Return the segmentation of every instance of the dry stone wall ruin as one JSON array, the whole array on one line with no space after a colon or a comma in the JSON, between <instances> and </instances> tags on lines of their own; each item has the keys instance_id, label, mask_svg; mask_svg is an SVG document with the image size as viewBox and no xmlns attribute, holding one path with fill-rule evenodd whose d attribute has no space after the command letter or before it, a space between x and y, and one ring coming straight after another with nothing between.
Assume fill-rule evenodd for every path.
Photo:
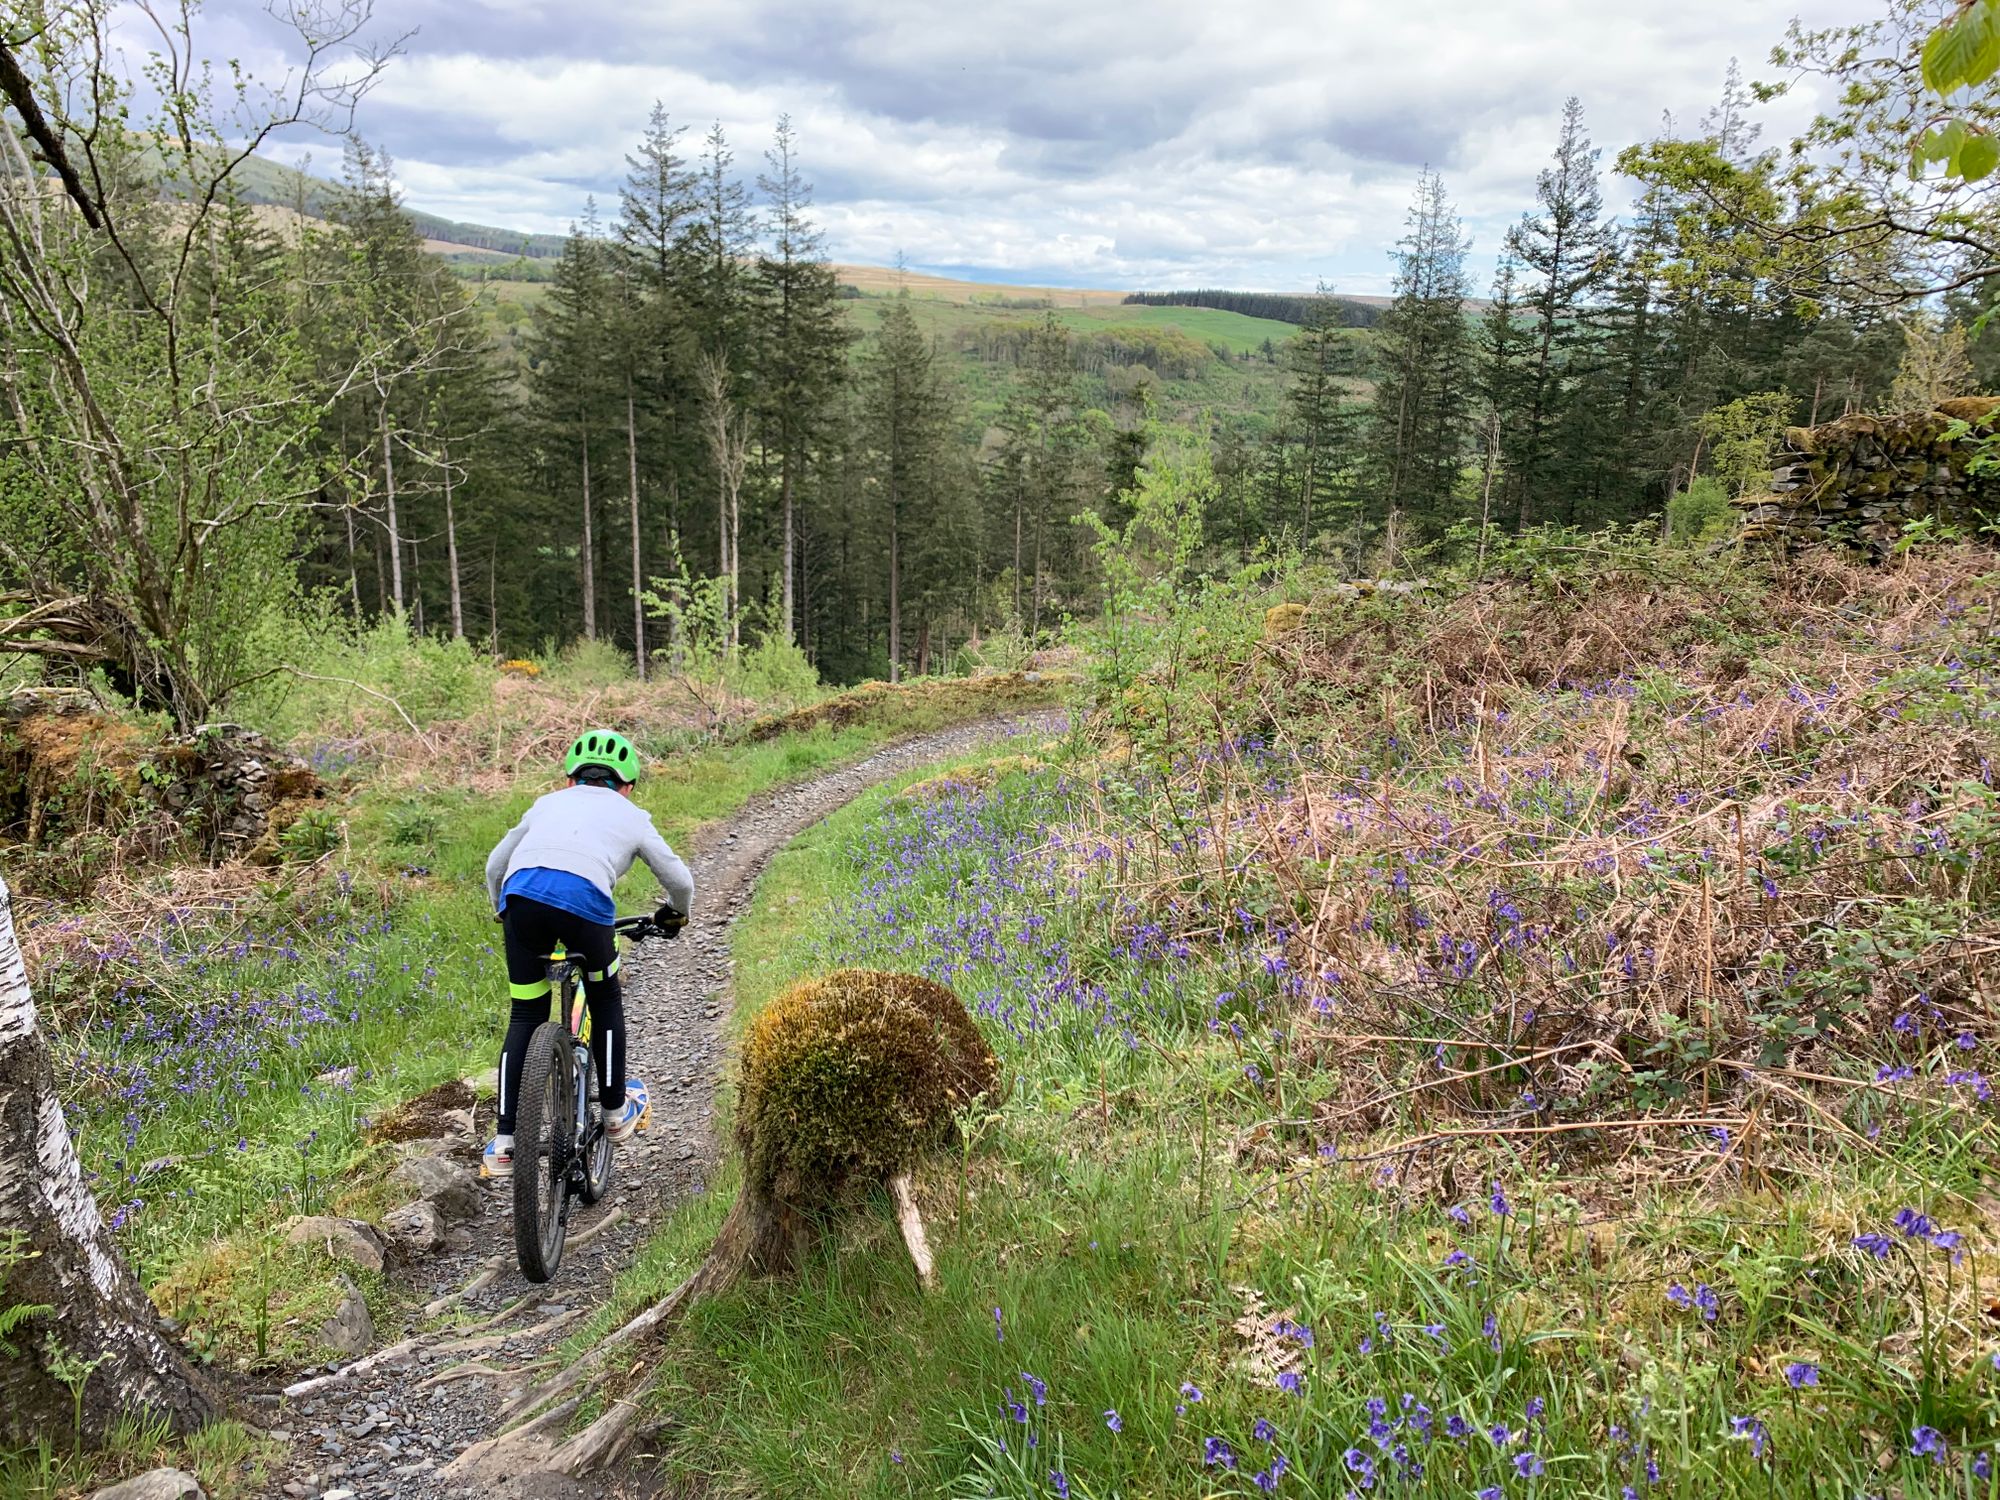
<instances>
[{"instance_id":1,"label":"dry stone wall ruin","mask_svg":"<svg viewBox=\"0 0 2000 1500\"><path fill-rule=\"evenodd\" d=\"M1975 462L1984 440L2000 432L2000 397L1967 397L1942 400L1934 410L1885 415L1853 414L1819 426L1789 428L1769 493L1745 495L1734 502L1741 512L1741 541L1784 547L1831 542L1880 557L1888 555L1911 522L1931 518L1969 532L2000 514L2000 450L1989 473Z\"/></svg>"}]
</instances>

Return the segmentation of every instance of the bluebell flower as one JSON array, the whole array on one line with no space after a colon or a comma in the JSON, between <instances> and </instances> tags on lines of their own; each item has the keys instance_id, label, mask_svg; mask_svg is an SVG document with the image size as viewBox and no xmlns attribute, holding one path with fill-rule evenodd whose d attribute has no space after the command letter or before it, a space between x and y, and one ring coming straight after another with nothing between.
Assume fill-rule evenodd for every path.
<instances>
[{"instance_id":1,"label":"bluebell flower","mask_svg":"<svg viewBox=\"0 0 2000 1500\"><path fill-rule=\"evenodd\" d=\"M1761 1458L1767 1444L1767 1432L1763 1423L1754 1416L1740 1416L1731 1419L1731 1434L1748 1440L1754 1458Z\"/></svg>"}]
</instances>

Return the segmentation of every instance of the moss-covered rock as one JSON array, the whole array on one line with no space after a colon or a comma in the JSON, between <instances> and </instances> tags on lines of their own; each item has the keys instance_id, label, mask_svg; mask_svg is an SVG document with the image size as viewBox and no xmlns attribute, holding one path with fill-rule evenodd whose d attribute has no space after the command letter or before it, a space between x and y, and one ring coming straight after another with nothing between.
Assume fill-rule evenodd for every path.
<instances>
[{"instance_id":1,"label":"moss-covered rock","mask_svg":"<svg viewBox=\"0 0 2000 1500\"><path fill-rule=\"evenodd\" d=\"M849 969L801 982L781 994L754 1019L743 1044L736 1132L744 1157L748 1190L806 1205L829 1202L852 1180L886 1178L948 1134L954 1113L994 1086L998 1063L957 995L939 983L911 974Z\"/></svg>"},{"instance_id":2,"label":"moss-covered rock","mask_svg":"<svg viewBox=\"0 0 2000 1500\"><path fill-rule=\"evenodd\" d=\"M1285 603L1270 608L1265 614L1262 635L1262 639L1265 644L1275 643L1297 632L1303 624L1307 612L1305 606L1297 603Z\"/></svg>"}]
</instances>

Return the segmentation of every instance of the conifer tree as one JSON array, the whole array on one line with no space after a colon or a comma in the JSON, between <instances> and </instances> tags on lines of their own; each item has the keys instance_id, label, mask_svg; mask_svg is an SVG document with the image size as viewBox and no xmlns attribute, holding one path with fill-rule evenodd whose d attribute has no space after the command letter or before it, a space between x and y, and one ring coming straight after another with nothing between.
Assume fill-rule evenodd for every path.
<instances>
[{"instance_id":1,"label":"conifer tree","mask_svg":"<svg viewBox=\"0 0 2000 1500\"><path fill-rule=\"evenodd\" d=\"M1372 444L1376 471L1393 529L1407 510L1432 529L1446 518L1469 436L1467 404L1472 378L1465 304L1467 293L1463 261L1469 245L1437 173L1422 172L1396 257L1395 298L1376 333L1377 381L1373 406Z\"/></svg>"},{"instance_id":2,"label":"conifer tree","mask_svg":"<svg viewBox=\"0 0 2000 1500\"><path fill-rule=\"evenodd\" d=\"M943 407L935 366L935 352L918 329L906 292L894 299L884 316L873 347L864 357L863 400L870 445L869 484L877 500L881 540L885 548L888 663L890 681L900 681L903 665L903 618L905 554L912 525L929 523L927 513L939 475L933 451L940 439Z\"/></svg>"},{"instance_id":3,"label":"conifer tree","mask_svg":"<svg viewBox=\"0 0 2000 1500\"><path fill-rule=\"evenodd\" d=\"M1503 254L1480 326L1477 362L1480 394L1484 405L1484 498L1491 498L1500 511L1517 514L1523 506L1518 458L1524 447L1527 416L1525 366L1531 347L1531 332L1524 319L1518 291L1518 270L1511 256Z\"/></svg>"},{"instance_id":4,"label":"conifer tree","mask_svg":"<svg viewBox=\"0 0 2000 1500\"><path fill-rule=\"evenodd\" d=\"M825 254L821 234L807 216L812 194L797 165L797 137L789 116L781 116L759 185L769 209L770 247L758 258L756 274L761 329L758 401L779 465L779 526L780 630L786 641L796 640L795 602L797 489L827 422L830 406L846 373L847 348L853 338L837 299L838 283Z\"/></svg>"},{"instance_id":5,"label":"conifer tree","mask_svg":"<svg viewBox=\"0 0 2000 1500\"><path fill-rule=\"evenodd\" d=\"M1521 298L1532 325L1523 379L1525 408L1515 457L1520 525L1572 511L1576 475L1555 434L1582 363L1599 334L1587 315L1603 289L1614 261L1613 227L1605 221L1596 165L1598 155L1583 127L1581 102L1572 96L1565 104L1553 165L1538 174L1538 210L1527 213L1507 234L1507 249L1526 274Z\"/></svg>"},{"instance_id":6,"label":"conifer tree","mask_svg":"<svg viewBox=\"0 0 2000 1500\"><path fill-rule=\"evenodd\" d=\"M1288 526L1296 524L1301 541L1311 546L1316 527L1339 525L1338 509L1351 499L1351 452L1358 409L1349 404L1341 377L1352 372L1352 354L1342 330L1345 310L1323 283L1309 306L1299 332L1283 346L1283 360L1291 378L1283 409L1289 446L1294 450L1287 460L1281 455L1276 472L1289 502L1268 512ZM1365 516L1358 506L1353 510L1355 559L1357 567Z\"/></svg>"},{"instance_id":7,"label":"conifer tree","mask_svg":"<svg viewBox=\"0 0 2000 1500\"><path fill-rule=\"evenodd\" d=\"M571 229L547 296L537 310L530 350L531 374L530 394L540 436L539 444L553 490L572 495L576 501L582 635L594 641L598 633L598 584L593 463L600 488L616 420L609 408L612 382L607 353L612 343L613 281L592 200L582 225Z\"/></svg>"},{"instance_id":8,"label":"conifer tree","mask_svg":"<svg viewBox=\"0 0 2000 1500\"><path fill-rule=\"evenodd\" d=\"M620 192L620 214L614 231L618 252L620 316L615 354L616 378L622 388L630 538L635 660L642 679L648 669L644 595L646 583L646 495L665 500L667 548L679 548L678 494L691 434L698 426L692 360L677 283L678 248L695 212L695 178L679 152L683 128L673 126L663 104L656 100L638 147L626 156L627 174Z\"/></svg>"}]
</instances>

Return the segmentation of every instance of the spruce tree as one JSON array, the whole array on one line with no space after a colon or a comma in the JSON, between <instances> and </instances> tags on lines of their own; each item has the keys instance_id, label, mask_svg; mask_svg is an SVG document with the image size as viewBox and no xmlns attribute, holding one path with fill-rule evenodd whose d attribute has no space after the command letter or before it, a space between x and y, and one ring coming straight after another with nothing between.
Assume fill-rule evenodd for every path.
<instances>
[{"instance_id":1,"label":"spruce tree","mask_svg":"<svg viewBox=\"0 0 2000 1500\"><path fill-rule=\"evenodd\" d=\"M864 419L869 430L869 483L877 502L881 543L886 551L886 619L889 680L900 681L903 667L903 625L905 556L912 526L929 523L928 507L938 475L934 449L939 441L942 408L933 348L921 335L905 291L893 301L884 315L873 348L864 356L863 385Z\"/></svg>"},{"instance_id":2,"label":"spruce tree","mask_svg":"<svg viewBox=\"0 0 2000 1500\"><path fill-rule=\"evenodd\" d=\"M1268 512L1288 528L1295 525L1301 542L1311 546L1317 529L1339 526L1352 499L1352 449L1358 409L1348 402L1343 376L1353 372L1353 354L1344 334L1344 307L1323 283L1308 307L1300 332L1284 345L1282 357L1291 379L1284 402L1284 439L1293 451L1277 463L1278 481L1286 491L1287 503ZM1365 516L1360 506L1352 507L1354 563L1358 568Z\"/></svg>"},{"instance_id":3,"label":"spruce tree","mask_svg":"<svg viewBox=\"0 0 2000 1500\"><path fill-rule=\"evenodd\" d=\"M537 308L530 346L530 395L551 490L572 497L576 504L582 635L594 640L598 635L595 493L601 489L610 451L610 436L620 424L611 410L614 380L607 353L611 346L615 287L592 201L582 226L571 229L547 296Z\"/></svg>"},{"instance_id":4,"label":"spruce tree","mask_svg":"<svg viewBox=\"0 0 2000 1500\"><path fill-rule=\"evenodd\" d=\"M1613 227L1605 220L1596 164L1598 155L1583 127L1581 103L1573 96L1565 104L1553 165L1537 176L1538 210L1526 214L1507 234L1507 250L1525 272L1522 300L1531 322L1531 345L1524 373L1525 412L1515 459L1519 503L1518 522L1523 529L1538 519L1571 515L1578 483L1576 469L1555 436L1582 367L1600 334L1587 315L1603 290L1614 261Z\"/></svg>"},{"instance_id":5,"label":"spruce tree","mask_svg":"<svg viewBox=\"0 0 2000 1500\"><path fill-rule=\"evenodd\" d=\"M1376 333L1377 378L1371 434L1376 477L1386 504L1392 532L1399 533L1405 511L1427 530L1436 530L1447 520L1472 424L1467 421L1472 372L1465 304L1468 295L1463 262L1469 246L1437 173L1422 172L1396 255L1395 296Z\"/></svg>"},{"instance_id":6,"label":"spruce tree","mask_svg":"<svg viewBox=\"0 0 2000 1500\"><path fill-rule=\"evenodd\" d=\"M621 306L616 352L623 397L636 661L642 678L648 669L643 595L647 579L647 538L658 538L658 527L647 525L647 499L665 501L665 548L677 552L680 542L679 493L695 467L689 450L699 430L692 350L677 284L679 246L696 212L694 176L679 152L683 129L673 126L663 105L656 100L638 148L627 156L615 237L619 249Z\"/></svg>"},{"instance_id":7,"label":"spruce tree","mask_svg":"<svg viewBox=\"0 0 2000 1500\"><path fill-rule=\"evenodd\" d=\"M797 136L788 116L780 116L772 149L766 153L768 171L757 180L769 209L770 246L757 262L756 278L760 319L758 403L779 467L779 526L780 630L787 642L797 640L795 614L797 488L827 423L830 408L846 372L847 350L853 336L838 301L838 281L825 255L822 236L807 216L812 194L796 163Z\"/></svg>"}]
</instances>

